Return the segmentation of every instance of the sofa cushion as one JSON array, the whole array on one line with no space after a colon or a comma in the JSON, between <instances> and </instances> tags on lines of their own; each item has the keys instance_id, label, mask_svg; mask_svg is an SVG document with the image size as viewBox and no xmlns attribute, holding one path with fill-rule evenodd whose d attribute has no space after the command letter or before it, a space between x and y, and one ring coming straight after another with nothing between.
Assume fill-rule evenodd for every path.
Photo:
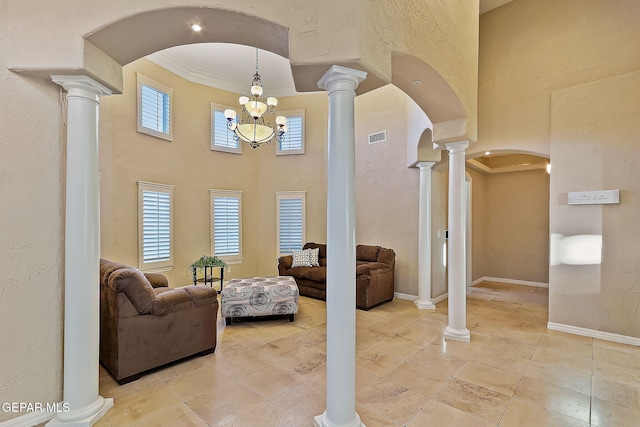
<instances>
[{"instance_id":1,"label":"sofa cushion","mask_svg":"<svg viewBox=\"0 0 640 427\"><path fill-rule=\"evenodd\" d=\"M389 269L389 265L385 263L377 262L371 262L366 264L371 272L373 272L377 270L381 270L382 269L387 270Z\"/></svg>"},{"instance_id":2,"label":"sofa cushion","mask_svg":"<svg viewBox=\"0 0 640 427\"><path fill-rule=\"evenodd\" d=\"M362 261L369 261L373 262L377 261L378 253L381 248L380 246L360 245L356 245L356 259Z\"/></svg>"},{"instance_id":3,"label":"sofa cushion","mask_svg":"<svg viewBox=\"0 0 640 427\"><path fill-rule=\"evenodd\" d=\"M108 286L115 291L125 294L136 309L139 314L147 314L151 312L156 296L154 289L144 275L138 270L130 268L122 268L110 274L108 281Z\"/></svg>"},{"instance_id":4,"label":"sofa cushion","mask_svg":"<svg viewBox=\"0 0 640 427\"><path fill-rule=\"evenodd\" d=\"M370 274L370 270L369 263L363 263L361 264L356 266L356 276L361 275L366 275Z\"/></svg>"},{"instance_id":5,"label":"sofa cushion","mask_svg":"<svg viewBox=\"0 0 640 427\"><path fill-rule=\"evenodd\" d=\"M212 298L217 302L217 291L213 288L209 286L200 284L194 286L190 285L179 288L184 290L190 297L194 305L199 307L213 304Z\"/></svg>"},{"instance_id":6,"label":"sofa cushion","mask_svg":"<svg viewBox=\"0 0 640 427\"><path fill-rule=\"evenodd\" d=\"M293 258L292 255L287 255L279 258L279 264L283 266L286 269L290 269L292 265Z\"/></svg>"},{"instance_id":7,"label":"sofa cushion","mask_svg":"<svg viewBox=\"0 0 640 427\"><path fill-rule=\"evenodd\" d=\"M103 259L100 259L100 276L101 284L107 285L110 275L114 272L121 269L126 268L131 268L124 264L114 262Z\"/></svg>"},{"instance_id":8,"label":"sofa cushion","mask_svg":"<svg viewBox=\"0 0 640 427\"><path fill-rule=\"evenodd\" d=\"M301 277L310 280L318 282L326 282L326 267L306 267L301 273Z\"/></svg>"},{"instance_id":9,"label":"sofa cushion","mask_svg":"<svg viewBox=\"0 0 640 427\"><path fill-rule=\"evenodd\" d=\"M181 308L186 308L191 306L191 296L182 288L180 289L171 289L171 290L159 293L156 297L152 307L151 313L155 315L161 315L176 311Z\"/></svg>"},{"instance_id":10,"label":"sofa cushion","mask_svg":"<svg viewBox=\"0 0 640 427\"><path fill-rule=\"evenodd\" d=\"M154 288L164 287L168 287L169 286L167 278L163 274L157 273L144 273L145 276L152 286Z\"/></svg>"}]
</instances>

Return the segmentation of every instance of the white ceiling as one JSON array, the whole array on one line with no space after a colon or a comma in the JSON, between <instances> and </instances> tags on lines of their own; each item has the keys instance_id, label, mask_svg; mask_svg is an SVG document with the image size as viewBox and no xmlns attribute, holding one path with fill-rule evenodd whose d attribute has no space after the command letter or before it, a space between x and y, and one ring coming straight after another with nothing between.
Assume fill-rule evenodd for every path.
<instances>
[{"instance_id":1,"label":"white ceiling","mask_svg":"<svg viewBox=\"0 0 640 427\"><path fill-rule=\"evenodd\" d=\"M223 89L240 94L247 94L255 71L255 48L243 45L222 43L201 43L196 44L177 46L148 55L146 58L176 74L190 81ZM297 94L294 84L288 59L268 51L260 50L259 55L259 69L264 85L264 95L269 96L291 96ZM480 10L481 14L510 2L513 0L480 0Z\"/></svg>"},{"instance_id":2,"label":"white ceiling","mask_svg":"<svg viewBox=\"0 0 640 427\"><path fill-rule=\"evenodd\" d=\"M222 43L202 43L196 44L177 46L148 55L146 58L176 74L190 81L219 88L241 94L248 94L255 70L256 60L256 48L242 45ZM290 96L296 94L288 59L268 51L260 50L258 54L259 69L264 85L264 95L269 96Z\"/></svg>"}]
</instances>

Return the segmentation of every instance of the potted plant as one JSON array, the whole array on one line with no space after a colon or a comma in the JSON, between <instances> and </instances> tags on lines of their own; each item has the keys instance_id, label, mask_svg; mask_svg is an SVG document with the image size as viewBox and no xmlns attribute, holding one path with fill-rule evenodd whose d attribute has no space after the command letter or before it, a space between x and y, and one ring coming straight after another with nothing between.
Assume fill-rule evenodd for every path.
<instances>
[{"instance_id":1,"label":"potted plant","mask_svg":"<svg viewBox=\"0 0 640 427\"><path fill-rule=\"evenodd\" d=\"M204 283L212 281L212 277L206 273L211 273L211 271L207 272L207 268L212 268L214 267L223 268L226 266L226 262L216 256L203 255L201 258L190 264L189 269L192 273L194 284L196 284L198 280L197 278L198 272L204 270Z\"/></svg>"}]
</instances>

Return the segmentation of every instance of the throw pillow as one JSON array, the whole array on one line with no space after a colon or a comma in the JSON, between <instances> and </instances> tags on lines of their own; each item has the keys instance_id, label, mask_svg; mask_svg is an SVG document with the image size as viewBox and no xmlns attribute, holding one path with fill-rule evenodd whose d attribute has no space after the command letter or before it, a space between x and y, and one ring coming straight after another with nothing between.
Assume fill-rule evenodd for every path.
<instances>
[{"instance_id":1,"label":"throw pillow","mask_svg":"<svg viewBox=\"0 0 640 427\"><path fill-rule=\"evenodd\" d=\"M309 256L310 266L319 266L319 248L315 248L313 249L307 249L309 252Z\"/></svg>"},{"instance_id":2,"label":"throw pillow","mask_svg":"<svg viewBox=\"0 0 640 427\"><path fill-rule=\"evenodd\" d=\"M306 267L311 266L309 256L309 252L306 250L302 250L298 251L293 251L292 254L293 259L292 262L291 268L298 267Z\"/></svg>"}]
</instances>

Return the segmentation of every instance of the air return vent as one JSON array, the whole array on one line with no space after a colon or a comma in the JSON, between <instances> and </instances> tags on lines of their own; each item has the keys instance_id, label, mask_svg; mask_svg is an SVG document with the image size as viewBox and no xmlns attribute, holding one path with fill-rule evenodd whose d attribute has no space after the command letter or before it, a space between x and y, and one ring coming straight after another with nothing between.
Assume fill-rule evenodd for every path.
<instances>
[{"instance_id":1,"label":"air return vent","mask_svg":"<svg viewBox=\"0 0 640 427\"><path fill-rule=\"evenodd\" d=\"M373 144L386 141L386 130L378 132L371 134L369 134L368 138L369 144Z\"/></svg>"}]
</instances>

